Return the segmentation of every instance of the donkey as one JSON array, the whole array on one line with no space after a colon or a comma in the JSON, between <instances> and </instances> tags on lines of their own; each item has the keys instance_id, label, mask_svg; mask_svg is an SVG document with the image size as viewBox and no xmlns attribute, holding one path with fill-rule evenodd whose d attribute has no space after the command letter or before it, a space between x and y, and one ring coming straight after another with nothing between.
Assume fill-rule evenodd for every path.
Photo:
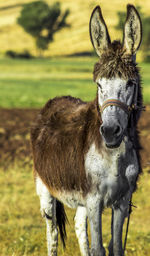
<instances>
[{"instance_id":1,"label":"donkey","mask_svg":"<svg viewBox=\"0 0 150 256\"><path fill-rule=\"evenodd\" d=\"M57 256L58 236L58 227L64 245L66 236L65 225L67 219L64 208L64 204L72 208L77 208L75 219L75 229L79 244L82 256L104 256L105 252L102 239L102 224L101 218L104 207L109 207L112 209L111 240L108 248L109 252L109 256L123 256L124 252L122 242L122 231L125 218L129 213L130 202L132 194L136 189L137 178L141 172L140 153L140 146L137 125L143 106L139 70L137 66L135 58L136 52L141 44L142 32L142 27L140 17L137 11L133 5L127 5L127 16L123 32L123 42L117 41L111 42L109 34L99 5L93 10L90 21L90 35L92 43L99 57L99 61L95 64L94 71L94 80L97 84L97 97L91 102L84 102L79 99L70 96L58 97L48 101L41 111L31 129L31 141L33 153L34 165L34 174L37 193L40 199L42 217L45 217L47 229L47 236L48 256ZM89 221L91 232L91 250L89 246L87 232L87 217Z\"/></svg>"}]
</instances>

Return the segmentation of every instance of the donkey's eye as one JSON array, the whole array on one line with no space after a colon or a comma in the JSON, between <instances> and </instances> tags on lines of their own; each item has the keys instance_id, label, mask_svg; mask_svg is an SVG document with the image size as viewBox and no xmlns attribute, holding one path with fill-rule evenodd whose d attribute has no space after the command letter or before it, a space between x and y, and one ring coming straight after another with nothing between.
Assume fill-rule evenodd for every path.
<instances>
[{"instance_id":1,"label":"donkey's eye","mask_svg":"<svg viewBox=\"0 0 150 256\"><path fill-rule=\"evenodd\" d=\"M103 91L101 84L97 83L97 84L100 89L102 93Z\"/></svg>"},{"instance_id":2,"label":"donkey's eye","mask_svg":"<svg viewBox=\"0 0 150 256\"><path fill-rule=\"evenodd\" d=\"M101 90L102 88L102 87L100 83L97 83L98 86Z\"/></svg>"},{"instance_id":3,"label":"donkey's eye","mask_svg":"<svg viewBox=\"0 0 150 256\"><path fill-rule=\"evenodd\" d=\"M134 86L134 81L133 81L130 79L129 79L126 85L126 89L130 88L130 87Z\"/></svg>"}]
</instances>

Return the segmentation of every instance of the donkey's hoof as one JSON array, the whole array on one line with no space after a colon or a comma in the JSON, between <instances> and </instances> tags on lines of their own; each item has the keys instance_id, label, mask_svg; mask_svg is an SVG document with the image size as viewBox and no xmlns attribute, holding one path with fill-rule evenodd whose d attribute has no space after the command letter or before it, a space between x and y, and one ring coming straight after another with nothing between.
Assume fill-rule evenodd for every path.
<instances>
[{"instance_id":1,"label":"donkey's hoof","mask_svg":"<svg viewBox=\"0 0 150 256\"><path fill-rule=\"evenodd\" d=\"M114 256L113 249L113 245L112 241L111 241L108 247L109 254L107 255L110 256Z\"/></svg>"}]
</instances>

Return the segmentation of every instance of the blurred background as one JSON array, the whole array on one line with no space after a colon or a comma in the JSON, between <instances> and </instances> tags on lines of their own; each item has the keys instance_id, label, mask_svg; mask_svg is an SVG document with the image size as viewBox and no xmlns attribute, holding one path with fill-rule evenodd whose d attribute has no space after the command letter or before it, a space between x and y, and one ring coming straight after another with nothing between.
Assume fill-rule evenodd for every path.
<instances>
[{"instance_id":1,"label":"blurred background","mask_svg":"<svg viewBox=\"0 0 150 256\"><path fill-rule=\"evenodd\" d=\"M41 107L45 104L47 100L56 96L71 95L86 101L94 99L96 92L96 86L93 82L93 67L98 59L91 45L89 34L89 21L91 13L96 5L100 5L112 40L118 39L122 40L123 34L123 27L126 17L126 6L130 1L108 0L61 0L57 1L47 0L36 1L26 0L0 0L0 7L0 220L0 256L6 256L47 255L46 248L45 225L41 219L38 199L35 193L34 182L32 176L32 158L30 146L30 127ZM143 174L138 182L138 191L134 194L133 203L138 208L133 208L127 246L126 255L141 256L145 255L150 256L150 202L149 198L150 190L150 100L150 1L134 0L129 3L134 4L140 14L143 25L143 41L137 57L142 78L143 96L146 109L140 120L139 127L143 149L141 153L142 160ZM68 238L66 251L59 242L59 255L70 256L80 256L79 250L74 231L73 222L74 211L66 208L70 224L67 226ZM107 248L110 237L110 210L105 210L103 220L104 246Z\"/></svg>"}]
</instances>

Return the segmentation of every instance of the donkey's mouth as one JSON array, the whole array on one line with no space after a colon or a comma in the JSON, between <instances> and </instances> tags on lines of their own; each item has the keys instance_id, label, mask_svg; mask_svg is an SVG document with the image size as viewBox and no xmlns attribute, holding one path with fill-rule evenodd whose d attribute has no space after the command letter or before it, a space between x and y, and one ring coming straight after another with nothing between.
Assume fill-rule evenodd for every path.
<instances>
[{"instance_id":1,"label":"donkey's mouth","mask_svg":"<svg viewBox=\"0 0 150 256\"><path fill-rule=\"evenodd\" d=\"M106 147L110 149L114 149L119 147L121 143L113 145L109 144L106 144Z\"/></svg>"},{"instance_id":2,"label":"donkey's mouth","mask_svg":"<svg viewBox=\"0 0 150 256\"><path fill-rule=\"evenodd\" d=\"M118 142L114 144L110 143L106 143L106 147L110 149L118 148L120 145L122 141L122 137Z\"/></svg>"}]
</instances>

